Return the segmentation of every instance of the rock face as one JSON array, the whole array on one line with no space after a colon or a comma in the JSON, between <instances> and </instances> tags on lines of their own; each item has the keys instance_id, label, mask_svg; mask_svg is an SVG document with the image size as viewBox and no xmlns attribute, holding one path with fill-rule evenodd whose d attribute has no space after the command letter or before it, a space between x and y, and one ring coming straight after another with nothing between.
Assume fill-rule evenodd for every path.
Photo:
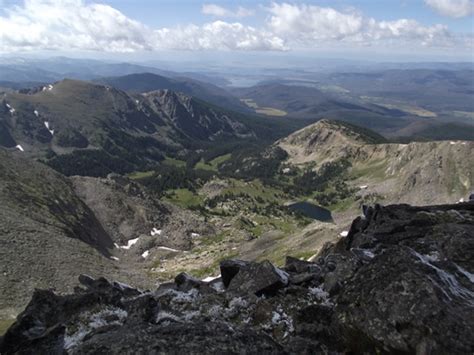
<instances>
[{"instance_id":1,"label":"rock face","mask_svg":"<svg viewBox=\"0 0 474 355\"><path fill-rule=\"evenodd\" d=\"M92 211L76 196L68 179L42 164L19 157L0 150L0 321L17 314L24 308L35 288L56 288L62 291L72 291L79 271L97 276L106 274L108 270L113 270L112 262L109 257L113 242L109 234L104 230Z\"/></svg>"},{"instance_id":2,"label":"rock face","mask_svg":"<svg viewBox=\"0 0 474 355\"><path fill-rule=\"evenodd\" d=\"M128 240L134 239L141 235L148 236L149 242L148 249L158 246L189 250L193 244L193 234L206 235L212 235L214 232L209 224L205 223L195 214L189 211L181 209L173 205L165 203L150 195L138 184L124 177L114 174L109 174L108 178L98 178L75 176L70 178L76 193L93 212L115 243L126 246ZM155 230L160 232L151 232Z\"/></svg>"},{"instance_id":3,"label":"rock face","mask_svg":"<svg viewBox=\"0 0 474 355\"><path fill-rule=\"evenodd\" d=\"M0 347L1 354L22 353L137 353L184 352L192 354L204 353L293 353L297 354L332 353L417 353L421 354L460 353L471 354L474 350L474 203L425 207L412 207L407 205L377 206L366 209L365 218L359 217L354 221L347 237L323 249L314 263L288 258L282 271L267 262L258 263L235 261L226 261L221 264L222 278L208 283L180 274L173 283L161 285L155 292L137 290L122 284L81 276L80 281L86 287L71 295L59 296L50 291L36 291L29 305L3 338Z\"/></svg>"}]
</instances>

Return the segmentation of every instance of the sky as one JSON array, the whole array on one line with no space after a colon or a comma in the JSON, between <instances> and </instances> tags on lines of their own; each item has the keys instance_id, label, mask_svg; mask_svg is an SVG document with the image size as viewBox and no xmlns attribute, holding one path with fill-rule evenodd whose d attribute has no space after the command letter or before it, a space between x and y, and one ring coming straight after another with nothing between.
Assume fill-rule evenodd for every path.
<instances>
[{"instance_id":1,"label":"sky","mask_svg":"<svg viewBox=\"0 0 474 355\"><path fill-rule=\"evenodd\" d=\"M133 58L156 59L172 53L177 58L222 56L236 58L254 53L264 57L348 57L360 59L382 58L430 60L474 60L474 0L342 0L270 1L121 0L0 0L0 55L44 54L112 58Z\"/></svg>"}]
</instances>

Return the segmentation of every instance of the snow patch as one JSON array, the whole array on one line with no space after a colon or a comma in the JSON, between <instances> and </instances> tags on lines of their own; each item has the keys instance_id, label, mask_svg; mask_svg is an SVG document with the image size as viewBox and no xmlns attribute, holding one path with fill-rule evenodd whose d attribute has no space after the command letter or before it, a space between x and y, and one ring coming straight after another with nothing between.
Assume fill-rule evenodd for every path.
<instances>
[{"instance_id":1,"label":"snow patch","mask_svg":"<svg viewBox=\"0 0 474 355\"><path fill-rule=\"evenodd\" d=\"M362 249L363 254L369 258L371 259L375 257L375 255L372 251L364 249Z\"/></svg>"},{"instance_id":2,"label":"snow patch","mask_svg":"<svg viewBox=\"0 0 474 355\"><path fill-rule=\"evenodd\" d=\"M39 117L39 112L36 110L33 111L36 117Z\"/></svg>"},{"instance_id":3,"label":"snow patch","mask_svg":"<svg viewBox=\"0 0 474 355\"><path fill-rule=\"evenodd\" d=\"M359 186L360 191L361 190L364 190L368 188L368 185L363 185Z\"/></svg>"},{"instance_id":4,"label":"snow patch","mask_svg":"<svg viewBox=\"0 0 474 355\"><path fill-rule=\"evenodd\" d=\"M45 121L44 124L47 129L50 133L52 135L54 135L54 130L49 128L51 127L50 126L48 121Z\"/></svg>"},{"instance_id":5,"label":"snow patch","mask_svg":"<svg viewBox=\"0 0 474 355\"><path fill-rule=\"evenodd\" d=\"M179 250L163 246L159 246L161 247L158 247L155 249L162 250L176 252L181 252L181 250Z\"/></svg>"},{"instance_id":6,"label":"snow patch","mask_svg":"<svg viewBox=\"0 0 474 355\"><path fill-rule=\"evenodd\" d=\"M112 256L111 255L110 259L117 261L121 260L117 257L113 256Z\"/></svg>"},{"instance_id":7,"label":"snow patch","mask_svg":"<svg viewBox=\"0 0 474 355\"><path fill-rule=\"evenodd\" d=\"M468 278L470 282L474 284L474 274L471 273L466 270L458 265L454 263L455 266L459 272Z\"/></svg>"},{"instance_id":8,"label":"snow patch","mask_svg":"<svg viewBox=\"0 0 474 355\"><path fill-rule=\"evenodd\" d=\"M458 144L456 142L452 141L451 140L450 144L453 145Z\"/></svg>"},{"instance_id":9,"label":"snow patch","mask_svg":"<svg viewBox=\"0 0 474 355\"><path fill-rule=\"evenodd\" d=\"M191 234L192 239L193 238L201 237L200 236L200 234L193 232Z\"/></svg>"},{"instance_id":10,"label":"snow patch","mask_svg":"<svg viewBox=\"0 0 474 355\"><path fill-rule=\"evenodd\" d=\"M139 238L140 237L133 239L127 241L127 245L121 246L119 247L122 249L129 250L132 246L138 242Z\"/></svg>"},{"instance_id":11,"label":"snow patch","mask_svg":"<svg viewBox=\"0 0 474 355\"><path fill-rule=\"evenodd\" d=\"M219 278L220 277L221 277L220 273L218 276L210 276L203 279L200 281L206 282L210 282Z\"/></svg>"},{"instance_id":12,"label":"snow patch","mask_svg":"<svg viewBox=\"0 0 474 355\"><path fill-rule=\"evenodd\" d=\"M342 231L339 235L344 238L348 236L349 232L347 231Z\"/></svg>"},{"instance_id":13,"label":"snow patch","mask_svg":"<svg viewBox=\"0 0 474 355\"><path fill-rule=\"evenodd\" d=\"M471 290L467 289L460 284L454 275L438 267L432 263L432 260L429 256L420 254L412 249L412 252L419 261L423 264L429 267L434 270L441 281L442 284L440 284L435 280L431 278L430 279L435 285L439 287L446 297L450 300L453 298L450 295L466 300L471 306L474 306L474 294ZM458 266L458 271L459 271L469 278L470 273L467 275L462 272Z\"/></svg>"},{"instance_id":14,"label":"snow patch","mask_svg":"<svg viewBox=\"0 0 474 355\"><path fill-rule=\"evenodd\" d=\"M161 235L162 231L161 229L153 228L150 233L152 235L150 236Z\"/></svg>"},{"instance_id":15,"label":"snow patch","mask_svg":"<svg viewBox=\"0 0 474 355\"><path fill-rule=\"evenodd\" d=\"M149 255L149 250L146 250L141 256L146 259Z\"/></svg>"},{"instance_id":16,"label":"snow patch","mask_svg":"<svg viewBox=\"0 0 474 355\"><path fill-rule=\"evenodd\" d=\"M15 148L16 148L22 152L24 152L24 148L20 145L16 145Z\"/></svg>"},{"instance_id":17,"label":"snow patch","mask_svg":"<svg viewBox=\"0 0 474 355\"><path fill-rule=\"evenodd\" d=\"M12 114L16 111L15 110L10 104L7 103L5 104L7 108L8 108L10 113Z\"/></svg>"},{"instance_id":18,"label":"snow patch","mask_svg":"<svg viewBox=\"0 0 474 355\"><path fill-rule=\"evenodd\" d=\"M121 247L116 243L114 243L114 247L118 249Z\"/></svg>"}]
</instances>

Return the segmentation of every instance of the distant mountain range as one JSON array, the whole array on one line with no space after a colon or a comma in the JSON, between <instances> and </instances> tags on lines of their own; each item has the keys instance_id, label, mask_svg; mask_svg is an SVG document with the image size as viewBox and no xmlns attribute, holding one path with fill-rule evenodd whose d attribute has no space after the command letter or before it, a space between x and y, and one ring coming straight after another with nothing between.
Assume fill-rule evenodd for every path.
<instances>
[{"instance_id":1,"label":"distant mountain range","mask_svg":"<svg viewBox=\"0 0 474 355\"><path fill-rule=\"evenodd\" d=\"M235 110L248 113L251 112L247 106L243 104L240 100L231 94L226 90L212 84L188 78L180 77L171 78L151 73L139 73L122 76L96 79L95 82L106 84L127 92L141 93L165 89L183 93L187 95L195 97L226 109Z\"/></svg>"},{"instance_id":2,"label":"distant mountain range","mask_svg":"<svg viewBox=\"0 0 474 355\"><path fill-rule=\"evenodd\" d=\"M34 89L7 93L0 98L0 146L22 150L25 155L47 159L58 169L67 174L78 174L83 164L91 166L85 162L93 159L95 172L89 171L93 175L102 175L112 171L132 171L161 160L165 154L179 151L188 147L222 141L226 143L241 140L254 140L258 137L268 140L275 137L263 123L263 118L253 118L217 107L184 94L168 90L159 90L141 94L130 94L107 85L73 80L64 80L59 82ZM282 128L281 134L287 134L291 131L292 123L277 122L270 130L276 133Z\"/></svg>"}]
</instances>

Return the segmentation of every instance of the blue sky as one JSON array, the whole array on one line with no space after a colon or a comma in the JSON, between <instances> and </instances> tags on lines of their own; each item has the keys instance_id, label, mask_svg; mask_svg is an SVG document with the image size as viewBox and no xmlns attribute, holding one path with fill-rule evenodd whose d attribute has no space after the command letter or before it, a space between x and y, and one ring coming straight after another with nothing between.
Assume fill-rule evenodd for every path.
<instances>
[{"instance_id":1,"label":"blue sky","mask_svg":"<svg viewBox=\"0 0 474 355\"><path fill-rule=\"evenodd\" d=\"M201 13L202 4L213 3L228 8L235 8L239 6L257 9L261 6L268 6L273 1L209 1L187 0L161 0L157 1L149 0L108 0L103 2L122 11L131 17L139 20L150 26L171 26L175 24L185 24L190 22L201 23L208 21L209 17ZM472 16L455 19L438 14L422 0L340 0L324 1L311 0L307 1L286 1L290 3L303 3L326 7L331 7L342 10L349 7L358 9L368 16L383 20L395 20L401 18L413 18L423 23L428 24L444 23L455 31L472 32L474 24ZM265 16L264 12L260 10L254 18L247 18L244 22L251 24L255 24Z\"/></svg>"},{"instance_id":2,"label":"blue sky","mask_svg":"<svg viewBox=\"0 0 474 355\"><path fill-rule=\"evenodd\" d=\"M282 52L289 56L300 54L320 56L351 54L369 58L375 54L389 56L434 59L442 60L446 58L472 60L474 31L474 0L335 0L275 1L115 0L0 0L0 53L32 53L46 51L50 53L88 53L93 56L136 56L141 53L147 59L166 52L208 52L204 56L217 52L234 53L254 52L271 53Z\"/></svg>"}]
</instances>

